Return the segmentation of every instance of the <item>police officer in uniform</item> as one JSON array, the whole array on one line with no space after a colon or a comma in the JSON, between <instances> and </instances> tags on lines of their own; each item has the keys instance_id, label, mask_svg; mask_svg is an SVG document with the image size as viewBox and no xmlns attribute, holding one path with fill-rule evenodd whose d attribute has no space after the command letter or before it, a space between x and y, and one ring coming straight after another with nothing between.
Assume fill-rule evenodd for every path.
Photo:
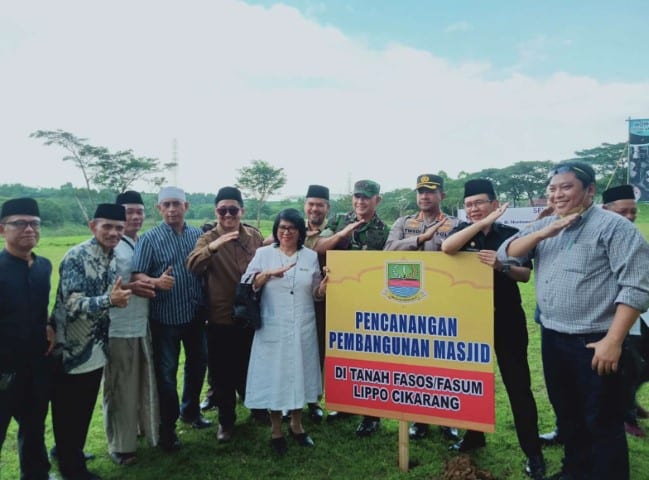
<instances>
[{"instance_id":1,"label":"police officer in uniform","mask_svg":"<svg viewBox=\"0 0 649 480\"><path fill-rule=\"evenodd\" d=\"M442 177L431 174L422 174L417 177L416 187L419 212L398 218L392 227L385 245L385 250L422 251L440 251L442 242L448 236L450 231L457 225L458 219L454 217L445 215L441 210L440 205L445 196Z\"/></svg>"},{"instance_id":2,"label":"police officer in uniform","mask_svg":"<svg viewBox=\"0 0 649 480\"><path fill-rule=\"evenodd\" d=\"M416 185L418 212L398 218L392 227L384 248L387 251L440 251L442 242L447 238L451 230L457 226L459 220L454 217L445 215L441 210L440 205L445 196L443 189L443 178L437 175L429 174L422 174L417 177ZM428 432L428 425L423 423L414 423L409 430L409 437L414 440L425 438ZM447 439L457 441L457 428L442 427L442 432Z\"/></svg>"},{"instance_id":3,"label":"police officer in uniform","mask_svg":"<svg viewBox=\"0 0 649 480\"><path fill-rule=\"evenodd\" d=\"M376 210L381 200L379 184L371 180L360 180L355 183L352 200L353 210L345 214L340 214L330 221L327 229L322 232L319 240L315 246L315 250L321 255L328 250L334 249L339 250L383 250L390 228L376 215ZM357 436L368 436L374 433L378 428L380 419L376 417L365 416L356 430Z\"/></svg>"}]
</instances>

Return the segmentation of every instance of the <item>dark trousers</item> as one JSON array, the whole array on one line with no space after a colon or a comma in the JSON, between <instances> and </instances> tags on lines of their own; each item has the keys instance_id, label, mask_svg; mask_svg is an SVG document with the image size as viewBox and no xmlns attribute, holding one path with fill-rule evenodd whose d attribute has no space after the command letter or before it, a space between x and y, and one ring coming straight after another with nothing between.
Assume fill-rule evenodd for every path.
<instances>
[{"instance_id":1,"label":"dark trousers","mask_svg":"<svg viewBox=\"0 0 649 480\"><path fill-rule=\"evenodd\" d=\"M637 407L636 394L639 389L649 378L649 330L643 321L641 321L641 335L628 335L625 341L625 352L627 361L623 370L621 371L625 381L625 385L627 396L627 400L625 422L633 425L637 425Z\"/></svg>"},{"instance_id":2,"label":"dark trousers","mask_svg":"<svg viewBox=\"0 0 649 480\"><path fill-rule=\"evenodd\" d=\"M63 372L62 367L58 364L54 382L52 401L52 415L54 435L56 441L59 469L63 476L73 478L83 478L87 473L86 463L83 450L97 397L102 376L103 368L86 373L78 374L67 374Z\"/></svg>"},{"instance_id":3,"label":"dark trousers","mask_svg":"<svg viewBox=\"0 0 649 480\"><path fill-rule=\"evenodd\" d=\"M209 367L213 378L215 398L219 413L219 422L225 429L232 429L236 420L236 392L244 402L248 366L254 330L244 329L237 326L209 324L207 330Z\"/></svg>"},{"instance_id":4,"label":"dark trousers","mask_svg":"<svg viewBox=\"0 0 649 480\"><path fill-rule=\"evenodd\" d=\"M501 311L496 311L494 325L494 346L499 369L508 396L520 447L527 457L541 454L541 445L538 436L538 417L536 404L532 393L529 367L527 355L528 335L524 313L520 305L515 305ZM480 432L466 432L470 437L485 435Z\"/></svg>"},{"instance_id":5,"label":"dark trousers","mask_svg":"<svg viewBox=\"0 0 649 480\"><path fill-rule=\"evenodd\" d=\"M643 375L645 368L645 361L642 356L641 347L642 340L640 336L632 335L628 335L624 343L624 351L627 361L624 368L621 372L624 380L626 397L626 409L624 421L632 425L637 425L637 411L636 392L644 382Z\"/></svg>"},{"instance_id":6,"label":"dark trousers","mask_svg":"<svg viewBox=\"0 0 649 480\"><path fill-rule=\"evenodd\" d=\"M52 376L52 358L43 356L34 360L28 365L16 372L13 380L7 390L0 391L0 452L4 442L9 423L12 417L16 419L19 426L18 433L18 449L22 480L34 480L47 479L50 466L47 456L44 439L45 419L51 394Z\"/></svg>"},{"instance_id":7,"label":"dark trousers","mask_svg":"<svg viewBox=\"0 0 649 480\"><path fill-rule=\"evenodd\" d=\"M625 396L623 392L623 380L621 374L599 375L590 367L594 351L585 345L600 340L606 334L602 333L579 335L570 335L543 328L542 333L542 353L546 384L550 400L557 415L559 428L564 442L563 470L577 479L600 480L629 480L628 448L623 423L625 408ZM625 357L620 360L619 368L624 368Z\"/></svg>"},{"instance_id":8,"label":"dark trousers","mask_svg":"<svg viewBox=\"0 0 649 480\"><path fill-rule=\"evenodd\" d=\"M206 356L203 325L201 321L195 320L190 323L178 326L165 325L152 321L151 326L154 360L159 398L160 414L160 436L162 441L166 441L175 434L175 425L180 413L185 419L192 420L198 418L200 414L199 399L205 375L206 365ZM177 374L179 362L181 343L185 353L184 376L182 399L180 405L177 390Z\"/></svg>"}]
</instances>

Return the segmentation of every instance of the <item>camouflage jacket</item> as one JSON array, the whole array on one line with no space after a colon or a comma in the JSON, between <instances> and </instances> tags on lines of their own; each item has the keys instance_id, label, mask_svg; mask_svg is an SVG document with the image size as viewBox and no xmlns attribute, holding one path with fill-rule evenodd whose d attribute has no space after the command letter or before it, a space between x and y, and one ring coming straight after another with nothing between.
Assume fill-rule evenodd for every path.
<instances>
[{"instance_id":1,"label":"camouflage jacket","mask_svg":"<svg viewBox=\"0 0 649 480\"><path fill-rule=\"evenodd\" d=\"M386 241L390 230L388 226L375 214L370 221L362 225L356 229L350 238L345 241L341 241L336 249L343 250L383 250ZM329 221L327 229L322 232L321 236L326 237L331 236L345 228L348 225L357 221L356 215L353 211L346 214L339 214Z\"/></svg>"}]
</instances>

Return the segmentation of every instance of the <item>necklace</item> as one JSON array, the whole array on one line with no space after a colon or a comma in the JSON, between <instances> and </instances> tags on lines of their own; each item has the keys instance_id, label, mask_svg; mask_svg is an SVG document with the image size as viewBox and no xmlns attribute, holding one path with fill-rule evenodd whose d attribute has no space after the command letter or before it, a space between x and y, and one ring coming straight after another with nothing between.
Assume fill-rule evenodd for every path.
<instances>
[{"instance_id":1,"label":"necklace","mask_svg":"<svg viewBox=\"0 0 649 480\"><path fill-rule=\"evenodd\" d=\"M289 270L284 274L284 278L291 284L290 289L290 294L294 295L296 276L297 263L299 259L299 254L297 251L290 256L285 254L280 250L278 248L279 257L282 267L284 267L295 263L296 265ZM291 276L289 272L293 273Z\"/></svg>"}]
</instances>

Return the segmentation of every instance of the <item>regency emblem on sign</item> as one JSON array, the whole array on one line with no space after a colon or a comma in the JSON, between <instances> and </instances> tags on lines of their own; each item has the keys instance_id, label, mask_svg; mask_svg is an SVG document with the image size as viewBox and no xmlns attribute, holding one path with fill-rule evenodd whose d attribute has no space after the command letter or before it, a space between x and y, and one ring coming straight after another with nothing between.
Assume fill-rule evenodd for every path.
<instances>
[{"instance_id":1,"label":"regency emblem on sign","mask_svg":"<svg viewBox=\"0 0 649 480\"><path fill-rule=\"evenodd\" d=\"M426 293L423 289L423 279L422 274L423 270L423 266L421 262L386 262L385 277L385 288L382 293L386 297L397 302L408 303L419 301L425 297Z\"/></svg>"}]
</instances>

